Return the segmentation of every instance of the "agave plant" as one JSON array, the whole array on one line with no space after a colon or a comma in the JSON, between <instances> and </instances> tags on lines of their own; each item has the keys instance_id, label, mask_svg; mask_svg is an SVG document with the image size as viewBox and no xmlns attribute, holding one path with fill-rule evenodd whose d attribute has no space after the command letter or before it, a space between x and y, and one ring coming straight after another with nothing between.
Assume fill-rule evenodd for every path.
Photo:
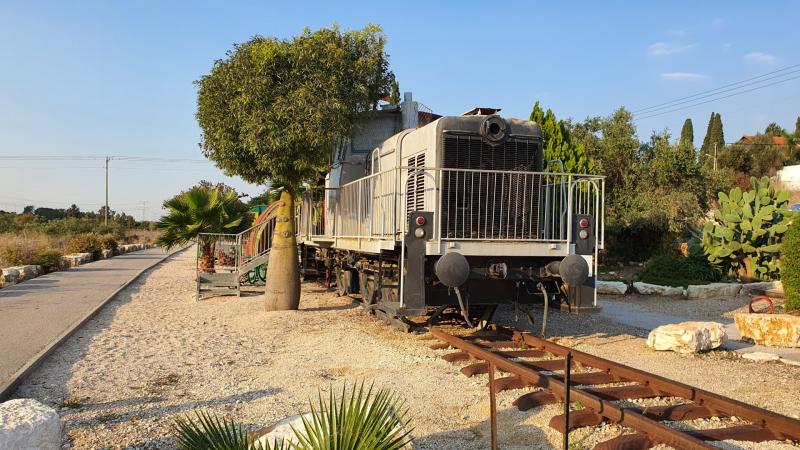
<instances>
[{"instance_id":1,"label":"agave plant","mask_svg":"<svg viewBox=\"0 0 800 450\"><path fill-rule=\"evenodd\" d=\"M310 419L302 415L302 426L292 429L295 436L287 442L281 441L263 443L250 437L242 426L228 419L221 419L210 413L196 411L194 419L185 416L174 419L173 428L181 449L189 450L400 450L411 442L410 431L406 417L407 411L402 402L387 389L374 391L373 385L366 389L363 382L349 390L345 384L338 399L333 395L333 389L326 397L319 391L317 404L310 402Z\"/></svg>"},{"instance_id":2,"label":"agave plant","mask_svg":"<svg viewBox=\"0 0 800 450\"><path fill-rule=\"evenodd\" d=\"M737 187L731 190L729 194L719 192L720 209L714 211L714 221L706 223L703 229L702 244L710 262L728 271L729 275L748 281L755 279L769 280L779 277L780 271L779 253L783 234L787 231L792 213L786 209L788 205L789 192L777 192L771 188L767 177L759 179L751 177L752 190L743 192Z\"/></svg>"}]
</instances>

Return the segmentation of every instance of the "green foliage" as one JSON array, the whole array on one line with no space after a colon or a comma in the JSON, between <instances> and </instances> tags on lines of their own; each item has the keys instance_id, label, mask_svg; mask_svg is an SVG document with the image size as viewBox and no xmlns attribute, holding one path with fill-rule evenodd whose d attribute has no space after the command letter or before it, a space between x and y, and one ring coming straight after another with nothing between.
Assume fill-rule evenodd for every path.
<instances>
[{"instance_id":1,"label":"green foliage","mask_svg":"<svg viewBox=\"0 0 800 450\"><path fill-rule=\"evenodd\" d=\"M572 173L583 173L592 174L597 173L596 163L588 155L586 148L579 144L572 143L569 130L566 123L557 119L549 108L545 113L537 101L530 116L530 120L536 122L542 130L543 140L543 152L545 162L559 160L563 162L565 172Z\"/></svg>"},{"instance_id":2,"label":"green foliage","mask_svg":"<svg viewBox=\"0 0 800 450\"><path fill-rule=\"evenodd\" d=\"M118 247L118 243L116 238L112 233L108 233L100 236L100 241L102 249L116 251Z\"/></svg>"},{"instance_id":3,"label":"green foliage","mask_svg":"<svg viewBox=\"0 0 800 450\"><path fill-rule=\"evenodd\" d=\"M678 146L686 148L691 148L694 154L694 141L693 124L690 118L687 118L682 127Z\"/></svg>"},{"instance_id":4,"label":"green foliage","mask_svg":"<svg viewBox=\"0 0 800 450\"><path fill-rule=\"evenodd\" d=\"M83 233L74 236L67 242L66 250L71 253L92 253L94 258L97 259L102 248L102 242L100 236L96 233Z\"/></svg>"},{"instance_id":5,"label":"green foliage","mask_svg":"<svg viewBox=\"0 0 800 450\"><path fill-rule=\"evenodd\" d=\"M779 278L781 267L780 260L778 256L782 237L787 230L791 214L787 209L789 196L787 192L777 192L772 189L766 176L760 180L751 177L752 190L744 192L738 187L732 189L729 194L719 192L720 208L714 211L714 221L707 222L703 229L703 246L710 262L721 267L730 276L745 280L760 279L767 280Z\"/></svg>"},{"instance_id":6,"label":"green foliage","mask_svg":"<svg viewBox=\"0 0 800 450\"><path fill-rule=\"evenodd\" d=\"M196 418L179 417L174 420L173 429L180 448L186 450L276 450L280 449L307 450L397 450L411 442L408 421L403 418L407 412L400 401L384 388L376 392L371 385L367 390L362 382L348 391L347 386L343 387L340 397L336 399L331 391L326 400L320 392L317 404L310 403L311 419L303 418L302 428L292 428L297 442L281 442L267 443L265 448L250 438L243 427L228 419L221 419L209 413L195 412Z\"/></svg>"},{"instance_id":7,"label":"green foliage","mask_svg":"<svg viewBox=\"0 0 800 450\"><path fill-rule=\"evenodd\" d=\"M62 253L57 250L44 247L38 247L21 243L12 243L0 247L0 263L13 266L24 265L40 265L47 272L55 271L60 269L62 265Z\"/></svg>"},{"instance_id":8,"label":"green foliage","mask_svg":"<svg viewBox=\"0 0 800 450\"><path fill-rule=\"evenodd\" d=\"M701 159L707 162L713 162L714 152L716 144L717 156L725 145L724 132L720 114L712 112L705 137L701 149Z\"/></svg>"},{"instance_id":9,"label":"green foliage","mask_svg":"<svg viewBox=\"0 0 800 450\"><path fill-rule=\"evenodd\" d=\"M326 403L320 393L317 406L311 405L312 420L303 419L303 430L294 430L300 443L295 448L306 450L332 450L336 449L371 450L398 450L411 441L407 428L408 422L403 418L407 411L388 389L384 389L374 392L372 385L365 391L363 383L351 390L349 396L345 385L337 402L331 390Z\"/></svg>"},{"instance_id":10,"label":"green foliage","mask_svg":"<svg viewBox=\"0 0 800 450\"><path fill-rule=\"evenodd\" d=\"M782 271L781 275L786 298L786 308L789 310L795 310L800 309L800 220L794 219L783 239L781 254Z\"/></svg>"},{"instance_id":11,"label":"green foliage","mask_svg":"<svg viewBox=\"0 0 800 450\"><path fill-rule=\"evenodd\" d=\"M239 176L248 182L262 184L268 181L286 186L291 191L326 168L332 150L345 141L352 133L362 113L375 107L380 96L389 92L393 76L388 69L388 58L384 50L386 39L378 25L370 25L361 30L342 31L336 26L315 31L305 30L299 36L286 40L257 36L242 44L237 44L223 59L216 61L210 72L199 80L197 119L203 132L201 144L205 155L216 163L226 174Z\"/></svg>"},{"instance_id":12,"label":"green foliage","mask_svg":"<svg viewBox=\"0 0 800 450\"><path fill-rule=\"evenodd\" d=\"M216 233L235 232L242 223L246 213L247 207L238 200L236 192L232 190L223 193L219 188L214 188L197 186L171 199L164 202L164 207L169 212L157 222L157 227L163 231L155 243L167 248L187 244L201 233Z\"/></svg>"},{"instance_id":13,"label":"green foliage","mask_svg":"<svg viewBox=\"0 0 800 450\"><path fill-rule=\"evenodd\" d=\"M399 105L401 102L401 97L399 85L396 79L392 77L390 88L391 90L389 99L389 103L393 105Z\"/></svg>"},{"instance_id":14,"label":"green foliage","mask_svg":"<svg viewBox=\"0 0 800 450\"><path fill-rule=\"evenodd\" d=\"M249 437L247 431L240 425L227 418L221 419L214 415L203 411L196 411L194 420L188 416L175 418L173 424L173 431L176 436L179 448L186 450L250 450L256 448L253 439Z\"/></svg>"},{"instance_id":15,"label":"green foliage","mask_svg":"<svg viewBox=\"0 0 800 450\"><path fill-rule=\"evenodd\" d=\"M688 256L676 255L660 255L650 260L642 271L638 273L638 279L647 283L684 287L694 284L705 284L718 281L723 277L721 271L710 263L700 250L701 255L692 254Z\"/></svg>"}]
</instances>

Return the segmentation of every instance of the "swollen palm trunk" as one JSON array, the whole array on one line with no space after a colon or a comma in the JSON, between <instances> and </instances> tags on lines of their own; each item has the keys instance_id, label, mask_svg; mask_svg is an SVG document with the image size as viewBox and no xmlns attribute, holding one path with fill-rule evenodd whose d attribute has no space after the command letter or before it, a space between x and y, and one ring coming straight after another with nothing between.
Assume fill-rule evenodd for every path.
<instances>
[{"instance_id":1,"label":"swollen palm trunk","mask_svg":"<svg viewBox=\"0 0 800 450\"><path fill-rule=\"evenodd\" d=\"M285 190L281 193L280 204L277 210L276 224L273 232L273 236L266 279L266 289L265 296L267 311L286 310L295 310L299 308L300 288L300 273L293 215L294 208L292 195Z\"/></svg>"}]
</instances>

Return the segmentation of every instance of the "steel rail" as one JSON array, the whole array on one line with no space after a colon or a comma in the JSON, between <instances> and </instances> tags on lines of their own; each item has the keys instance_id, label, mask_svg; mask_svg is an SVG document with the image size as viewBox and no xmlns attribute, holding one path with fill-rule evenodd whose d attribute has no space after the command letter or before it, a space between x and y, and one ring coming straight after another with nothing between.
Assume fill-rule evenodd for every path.
<instances>
[{"instance_id":1,"label":"steel rail","mask_svg":"<svg viewBox=\"0 0 800 450\"><path fill-rule=\"evenodd\" d=\"M687 450L713 450L718 448L698 439L664 425L654 420L648 418L632 409L619 407L611 402L572 386L570 390L571 401L576 401L612 422L633 428L648 435L653 442L661 443ZM561 400L565 397L565 386L563 382L517 363L441 330L434 328L429 331L433 336L453 346L493 365L504 372L511 373L521 378L525 382L550 391Z\"/></svg>"},{"instance_id":2,"label":"steel rail","mask_svg":"<svg viewBox=\"0 0 800 450\"><path fill-rule=\"evenodd\" d=\"M625 381L634 381L671 396L683 398L725 416L734 416L748 420L754 424L768 429L776 433L779 438L800 441L800 421L756 406L751 405L660 376L627 366L593 355L566 347L528 334L510 330L495 326L496 332L510 337L514 340L520 340L533 347L540 348L555 355L562 356L571 353L574 360L596 369L601 369Z\"/></svg>"}]
</instances>

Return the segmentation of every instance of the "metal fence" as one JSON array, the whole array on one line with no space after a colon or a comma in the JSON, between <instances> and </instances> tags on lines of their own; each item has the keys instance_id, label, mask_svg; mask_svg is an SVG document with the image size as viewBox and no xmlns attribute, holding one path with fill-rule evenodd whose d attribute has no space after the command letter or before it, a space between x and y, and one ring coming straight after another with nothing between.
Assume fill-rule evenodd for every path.
<instances>
[{"instance_id":1,"label":"metal fence","mask_svg":"<svg viewBox=\"0 0 800 450\"><path fill-rule=\"evenodd\" d=\"M333 238L400 239L407 213L420 208L434 212L435 237L442 240L567 242L571 240L571 222L574 214L590 214L595 217L595 228L598 232L598 243L602 249L604 178L598 176L545 172L526 172L419 167L400 167L368 176L334 189L307 193L300 207L298 233L307 237L322 236Z\"/></svg>"}]
</instances>

